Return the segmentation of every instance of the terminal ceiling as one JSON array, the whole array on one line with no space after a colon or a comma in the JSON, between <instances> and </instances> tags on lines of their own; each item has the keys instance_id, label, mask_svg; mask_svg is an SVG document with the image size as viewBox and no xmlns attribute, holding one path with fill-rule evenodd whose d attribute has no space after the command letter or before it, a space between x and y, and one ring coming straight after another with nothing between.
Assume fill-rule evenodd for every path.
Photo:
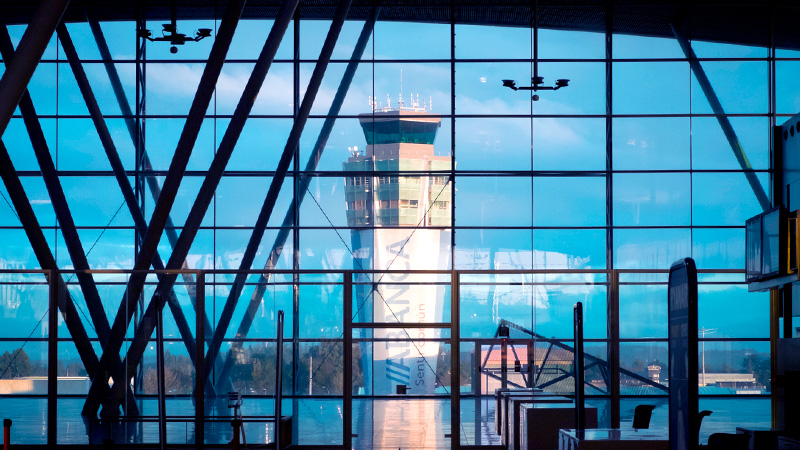
<instances>
[{"instance_id":1,"label":"terminal ceiling","mask_svg":"<svg viewBox=\"0 0 800 450\"><path fill-rule=\"evenodd\" d=\"M599 0L538 0L537 13L540 26L546 28L602 32L606 31L606 15L612 14L612 32L650 36L674 37L669 24L673 24L691 39L747 45L768 46L772 41L777 48L800 49L800 3L790 0L754 1L672 0L649 1ZM381 20L439 23L450 23L452 17L457 24L466 24L526 27L532 23L533 2L506 0L454 0L446 1L400 0L374 1L354 0L348 18L358 20L368 18L373 5L381 6ZM178 20L220 18L227 4L225 0L73 0L64 18L68 22L86 21L86 11L99 20L134 20L143 13L149 20L168 20L173 1L176 7ZM2 19L9 23L26 23L39 2L28 0L6 0L0 8ZM300 2L299 17L309 19L332 19L336 5L336 0L308 0ZM245 19L274 18L281 2L277 0L249 0L243 14Z\"/></svg>"}]
</instances>

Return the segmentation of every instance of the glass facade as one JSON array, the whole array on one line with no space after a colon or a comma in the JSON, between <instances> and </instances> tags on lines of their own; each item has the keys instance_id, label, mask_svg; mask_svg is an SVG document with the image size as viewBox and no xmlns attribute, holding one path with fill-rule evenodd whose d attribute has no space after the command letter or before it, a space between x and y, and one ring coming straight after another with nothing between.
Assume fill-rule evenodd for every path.
<instances>
[{"instance_id":1,"label":"glass facade","mask_svg":"<svg viewBox=\"0 0 800 450\"><path fill-rule=\"evenodd\" d=\"M692 256L701 270L699 300L701 408L716 411L702 424L701 437L717 431L732 432L743 415L757 426L770 426L769 295L748 292L744 282L745 220L762 211L756 190L771 193L770 128L798 111L798 55L768 48L694 41L690 44L752 168L743 170L704 87L676 39L544 29L535 43L531 28L383 21L379 14L361 56L356 51L365 21L346 20L296 146L287 145L300 116L331 21L296 19L291 22L251 109L207 209L190 219L273 21L241 19L157 247L158 259L181 274L147 273L140 296L128 296L146 230L137 227L136 208L150 222L215 38L188 43L172 54L167 43L138 40L135 21L66 24L125 174L117 175L61 42L54 35L28 87L45 145L35 143L19 109L1 137L57 267L75 311L51 318L54 286L27 234L7 184L1 185L0 224L0 409L13 419L17 443L48 444L48 405L55 404L59 417L55 437L58 444L99 444L106 436L128 444L160 442L190 444L196 441L196 414L205 418L205 442L221 445L232 438L226 392L240 391L248 442L269 442L273 435L278 311L284 311L282 413L292 417L292 442L303 445L344 445L346 424L352 424L353 448L448 448L455 445L498 445L493 428L495 387L535 385L559 394L572 395L571 360L573 304L584 302L589 405L597 408L599 424L629 426L636 403L657 403L652 426L667 427L667 271L674 260ZM140 353L129 370L130 383L93 374L75 334L81 327L100 365ZM536 64L547 85L566 77L568 88L531 94L502 87L506 78L527 86ZM219 352L203 366L208 378L204 411L197 412L196 338L203 353ZM162 328L136 339L152 298L165 303ZM117 405L96 405L89 420L79 415L92 388L118 396ZM127 319L118 359L102 353L116 320ZM219 29L220 20L179 20L180 30ZM96 419L103 409L136 418L127 423ZM498 326L511 327L506 357L499 353ZM8 25L11 41L17 46L26 26ZM619 379L609 378L609 352L617 355ZM276 169L284 153L292 158L285 175ZM74 253L81 252L93 274L84 274ZM174 254L182 238L191 239L187 252ZM156 287L171 276L175 286L163 292ZM122 184L133 190L134 205L123 196ZM57 384L46 380L55 360ZM65 222L61 196L75 225ZM411 387L405 396L398 395L397 384ZM47 350L57 335L57 356ZM142 25L160 29L159 19Z\"/></svg>"}]
</instances>

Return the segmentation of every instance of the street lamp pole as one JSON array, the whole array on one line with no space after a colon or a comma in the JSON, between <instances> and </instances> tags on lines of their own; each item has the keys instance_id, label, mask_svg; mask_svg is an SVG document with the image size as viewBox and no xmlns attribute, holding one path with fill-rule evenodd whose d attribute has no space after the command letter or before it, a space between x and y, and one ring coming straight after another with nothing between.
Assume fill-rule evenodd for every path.
<instances>
[{"instance_id":1,"label":"street lamp pole","mask_svg":"<svg viewBox=\"0 0 800 450\"><path fill-rule=\"evenodd\" d=\"M706 381L705 360L705 337L706 333L711 334L715 333L718 330L714 328L702 328L697 331L701 333L702 339L702 386L706 386Z\"/></svg>"}]
</instances>

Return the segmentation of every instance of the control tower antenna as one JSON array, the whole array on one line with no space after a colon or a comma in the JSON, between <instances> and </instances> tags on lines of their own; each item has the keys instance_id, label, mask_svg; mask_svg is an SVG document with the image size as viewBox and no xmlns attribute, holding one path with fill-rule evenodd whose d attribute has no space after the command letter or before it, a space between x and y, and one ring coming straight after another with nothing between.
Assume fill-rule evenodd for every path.
<instances>
[{"instance_id":1,"label":"control tower antenna","mask_svg":"<svg viewBox=\"0 0 800 450\"><path fill-rule=\"evenodd\" d=\"M399 107L401 111L404 105L403 98L403 71L401 67L400 72L400 84L399 103Z\"/></svg>"}]
</instances>

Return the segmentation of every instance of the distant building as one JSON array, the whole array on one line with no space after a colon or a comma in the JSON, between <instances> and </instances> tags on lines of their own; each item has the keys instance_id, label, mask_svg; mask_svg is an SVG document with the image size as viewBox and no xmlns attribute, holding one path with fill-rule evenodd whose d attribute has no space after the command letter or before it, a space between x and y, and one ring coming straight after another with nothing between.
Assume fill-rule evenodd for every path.
<instances>
[{"instance_id":1,"label":"distant building","mask_svg":"<svg viewBox=\"0 0 800 450\"><path fill-rule=\"evenodd\" d=\"M45 376L31 376L8 379L0 379L0 395L48 395L48 378ZM59 395L86 395L89 389L90 381L89 377L71 377L63 376L57 378L57 391Z\"/></svg>"},{"instance_id":2,"label":"distant building","mask_svg":"<svg viewBox=\"0 0 800 450\"><path fill-rule=\"evenodd\" d=\"M660 378L661 366L655 365L650 365L647 367L648 371L648 377L653 381L657 383L661 382L660 381Z\"/></svg>"},{"instance_id":3,"label":"distant building","mask_svg":"<svg viewBox=\"0 0 800 450\"><path fill-rule=\"evenodd\" d=\"M766 388L757 382L754 375L750 373L706 373L699 375L699 381L701 385L723 388L729 388L739 390L755 390L760 391Z\"/></svg>"}]
</instances>

